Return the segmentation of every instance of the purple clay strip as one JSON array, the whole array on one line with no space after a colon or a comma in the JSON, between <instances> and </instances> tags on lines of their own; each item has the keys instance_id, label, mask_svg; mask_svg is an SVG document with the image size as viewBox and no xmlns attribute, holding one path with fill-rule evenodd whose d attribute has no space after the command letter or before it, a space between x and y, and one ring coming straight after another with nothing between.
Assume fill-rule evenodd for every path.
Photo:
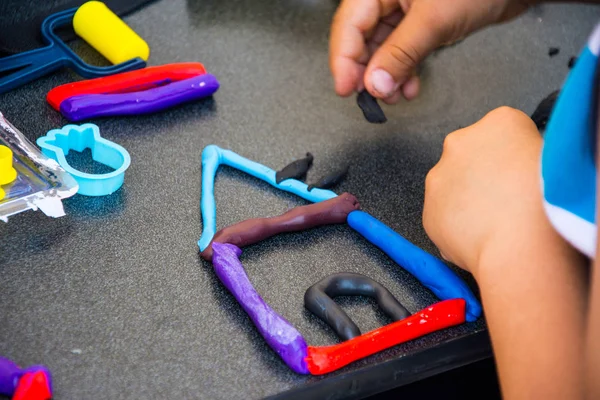
<instances>
[{"instance_id":1,"label":"purple clay strip","mask_svg":"<svg viewBox=\"0 0 600 400\"><path fill-rule=\"evenodd\" d=\"M17 364L10 360L2 357L0 357L0 395L9 396L13 396L16 390L20 380L23 375L30 372L33 373L40 371L44 372L47 377L50 391L52 392L52 382L50 373L46 367L39 365L31 366L25 369L21 369Z\"/></svg>"},{"instance_id":2,"label":"purple clay strip","mask_svg":"<svg viewBox=\"0 0 600 400\"><path fill-rule=\"evenodd\" d=\"M0 357L0 394L6 396L12 396L18 384L18 382L23 373L23 371L13 362L5 358Z\"/></svg>"},{"instance_id":3,"label":"purple clay strip","mask_svg":"<svg viewBox=\"0 0 600 400\"><path fill-rule=\"evenodd\" d=\"M307 356L307 344L301 334L285 319L271 308L254 289L239 259L243 251L235 245L212 242L213 254L212 262L216 273L221 281L233 295L252 320L257 329L271 347L293 371L303 374L310 374L305 360Z\"/></svg>"},{"instance_id":4,"label":"purple clay strip","mask_svg":"<svg viewBox=\"0 0 600 400\"><path fill-rule=\"evenodd\" d=\"M216 77L210 74L204 74L187 79L171 83L151 89L135 92L104 94L89 94L74 96L64 100L60 106L60 110L64 117L72 121L78 121L98 117L126 115L134 115L152 113L212 95L219 89L219 83Z\"/></svg>"}]
</instances>

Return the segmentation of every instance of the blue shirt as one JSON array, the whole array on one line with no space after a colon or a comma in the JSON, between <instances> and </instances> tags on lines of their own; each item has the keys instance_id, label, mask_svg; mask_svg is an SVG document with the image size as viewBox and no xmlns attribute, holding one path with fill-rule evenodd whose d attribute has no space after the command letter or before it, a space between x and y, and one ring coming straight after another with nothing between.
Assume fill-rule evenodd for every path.
<instances>
[{"instance_id":1,"label":"blue shirt","mask_svg":"<svg viewBox=\"0 0 600 400\"><path fill-rule=\"evenodd\" d=\"M595 258L597 229L596 224L596 149L597 123L596 119L598 104L596 100L597 90L596 78L600 48L600 24L598 24L589 38L561 90L546 129L541 160L541 172L545 211L550 221L559 234L580 251L591 258Z\"/></svg>"}]
</instances>

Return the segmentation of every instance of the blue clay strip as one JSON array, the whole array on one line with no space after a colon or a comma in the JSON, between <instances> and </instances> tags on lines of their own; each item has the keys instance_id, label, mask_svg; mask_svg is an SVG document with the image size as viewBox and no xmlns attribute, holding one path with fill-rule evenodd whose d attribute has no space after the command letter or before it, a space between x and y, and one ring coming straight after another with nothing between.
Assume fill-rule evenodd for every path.
<instances>
[{"instance_id":1,"label":"blue clay strip","mask_svg":"<svg viewBox=\"0 0 600 400\"><path fill-rule=\"evenodd\" d=\"M220 161L220 148L213 145L209 145L204 150L202 154L202 182L201 205L201 210L203 226L203 230L198 245L202 252L209 245L216 232L216 206L214 194L214 183L215 177Z\"/></svg>"},{"instance_id":2,"label":"blue clay strip","mask_svg":"<svg viewBox=\"0 0 600 400\"><path fill-rule=\"evenodd\" d=\"M467 321L474 321L481 315L482 311L481 305L465 282L445 264L440 260L411 243L379 220L362 211L353 211L348 216L347 221L349 225L366 239L384 252L397 263L418 279L423 285L427 287L441 300L461 298L467 302Z\"/></svg>"},{"instance_id":3,"label":"blue clay strip","mask_svg":"<svg viewBox=\"0 0 600 400\"><path fill-rule=\"evenodd\" d=\"M269 345L293 371L302 374L310 374L305 360L307 356L307 345L305 340L299 332L285 319L271 308L254 289L239 259L242 250L234 245L228 244L212 243L214 271L221 281L233 295L249 316L260 333Z\"/></svg>"}]
</instances>

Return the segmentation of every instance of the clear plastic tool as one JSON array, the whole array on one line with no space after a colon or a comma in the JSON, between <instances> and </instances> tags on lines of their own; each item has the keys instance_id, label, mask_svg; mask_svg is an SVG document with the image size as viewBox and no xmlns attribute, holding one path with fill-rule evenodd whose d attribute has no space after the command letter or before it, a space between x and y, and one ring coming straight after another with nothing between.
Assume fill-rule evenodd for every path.
<instances>
[{"instance_id":1,"label":"clear plastic tool","mask_svg":"<svg viewBox=\"0 0 600 400\"><path fill-rule=\"evenodd\" d=\"M40 210L48 216L56 218L66 215L61 200L77 194L78 184L57 162L47 157L0 113L0 145L6 146L12 153L12 167L16 172L16 178L10 182L0 186L5 195L0 200L0 220L7 222L9 216L29 210ZM2 165L9 165L7 162Z\"/></svg>"}]
</instances>

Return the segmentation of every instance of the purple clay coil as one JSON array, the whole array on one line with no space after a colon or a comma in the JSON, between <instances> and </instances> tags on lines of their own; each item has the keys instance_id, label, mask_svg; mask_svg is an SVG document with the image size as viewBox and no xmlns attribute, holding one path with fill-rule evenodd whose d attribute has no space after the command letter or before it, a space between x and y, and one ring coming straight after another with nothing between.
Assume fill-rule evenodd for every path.
<instances>
[{"instance_id":1,"label":"purple clay coil","mask_svg":"<svg viewBox=\"0 0 600 400\"><path fill-rule=\"evenodd\" d=\"M302 374L309 374L308 368L305 359L307 355L307 345L305 340L299 332L285 319L271 308L254 289L239 259L243 251L235 245L218 243L212 243L213 253L212 261L216 274L221 281L233 295L249 316L260 333L269 345L293 371Z\"/></svg>"},{"instance_id":2,"label":"purple clay coil","mask_svg":"<svg viewBox=\"0 0 600 400\"><path fill-rule=\"evenodd\" d=\"M50 391L52 391L52 382L50 373L46 367L40 365L36 365L23 369L20 368L17 364L10 360L2 357L0 357L0 395L7 396L13 396L19 384L19 381L24 374L29 373L33 373L41 371L47 376Z\"/></svg>"},{"instance_id":3,"label":"purple clay coil","mask_svg":"<svg viewBox=\"0 0 600 400\"><path fill-rule=\"evenodd\" d=\"M19 380L23 373L21 369L13 362L10 360L0 357L0 394L6 396L12 396L17 386Z\"/></svg>"},{"instance_id":4,"label":"purple clay coil","mask_svg":"<svg viewBox=\"0 0 600 400\"><path fill-rule=\"evenodd\" d=\"M213 95L219 89L219 83L216 77L210 74L204 74L187 79L170 83L165 85L143 91L135 92L104 94L89 94L73 96L63 101L60 105L60 110L63 116L71 121L78 121L98 117L145 114L152 113Z\"/></svg>"}]
</instances>

